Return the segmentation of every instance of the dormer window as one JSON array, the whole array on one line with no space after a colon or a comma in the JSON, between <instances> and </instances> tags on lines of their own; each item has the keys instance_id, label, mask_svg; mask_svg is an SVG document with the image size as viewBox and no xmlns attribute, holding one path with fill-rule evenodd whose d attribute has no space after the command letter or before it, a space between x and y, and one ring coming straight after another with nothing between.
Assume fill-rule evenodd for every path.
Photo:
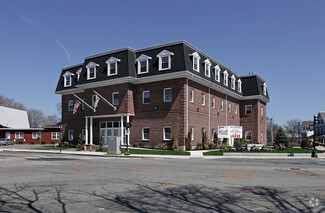
<instances>
[{"instance_id":1,"label":"dormer window","mask_svg":"<svg viewBox=\"0 0 325 213\"><path fill-rule=\"evenodd\" d=\"M242 82L240 78L238 81L238 92L241 93L242 91Z\"/></svg>"},{"instance_id":2,"label":"dormer window","mask_svg":"<svg viewBox=\"0 0 325 213\"><path fill-rule=\"evenodd\" d=\"M149 59L150 59L152 58L146 55L142 54L142 55L138 57L136 61L137 61L138 65L138 74L148 73L149 71Z\"/></svg>"},{"instance_id":3,"label":"dormer window","mask_svg":"<svg viewBox=\"0 0 325 213\"><path fill-rule=\"evenodd\" d=\"M226 69L223 73L224 83L225 86L228 86L228 77L229 75Z\"/></svg>"},{"instance_id":4,"label":"dormer window","mask_svg":"<svg viewBox=\"0 0 325 213\"><path fill-rule=\"evenodd\" d=\"M164 50L157 55L159 62L159 71L164 70L171 69L171 56L175 54L171 52L166 50Z\"/></svg>"},{"instance_id":5,"label":"dormer window","mask_svg":"<svg viewBox=\"0 0 325 213\"><path fill-rule=\"evenodd\" d=\"M263 85L263 95L266 96L267 92L267 86L265 82Z\"/></svg>"},{"instance_id":6,"label":"dormer window","mask_svg":"<svg viewBox=\"0 0 325 213\"><path fill-rule=\"evenodd\" d=\"M215 80L218 82L220 82L220 73L221 69L220 69L219 65L217 65L214 67L215 71Z\"/></svg>"},{"instance_id":7,"label":"dormer window","mask_svg":"<svg viewBox=\"0 0 325 213\"><path fill-rule=\"evenodd\" d=\"M77 81L79 82L80 77L82 69L81 67L76 73L77 75Z\"/></svg>"},{"instance_id":8,"label":"dormer window","mask_svg":"<svg viewBox=\"0 0 325 213\"><path fill-rule=\"evenodd\" d=\"M205 65L205 75L208 77L210 77L210 74L211 70L210 72L211 67L211 63L209 59L207 59L204 61Z\"/></svg>"},{"instance_id":9,"label":"dormer window","mask_svg":"<svg viewBox=\"0 0 325 213\"><path fill-rule=\"evenodd\" d=\"M193 53L189 55L193 57L193 70L198 71L196 72L200 72L199 68L200 58L199 54L196 52Z\"/></svg>"},{"instance_id":10,"label":"dormer window","mask_svg":"<svg viewBox=\"0 0 325 213\"><path fill-rule=\"evenodd\" d=\"M106 61L107 67L107 76L117 75L118 69L118 62L122 61L121 60L117 58L113 57L111 57Z\"/></svg>"},{"instance_id":11,"label":"dormer window","mask_svg":"<svg viewBox=\"0 0 325 213\"><path fill-rule=\"evenodd\" d=\"M64 87L70 87L72 84L72 77L74 74L68 71L63 75L64 79Z\"/></svg>"},{"instance_id":12,"label":"dormer window","mask_svg":"<svg viewBox=\"0 0 325 213\"><path fill-rule=\"evenodd\" d=\"M236 79L234 75L232 75L231 78L231 88L235 90L235 85Z\"/></svg>"},{"instance_id":13,"label":"dormer window","mask_svg":"<svg viewBox=\"0 0 325 213\"><path fill-rule=\"evenodd\" d=\"M91 62L86 66L87 70L87 80L95 79L96 77L96 67L99 66L99 65L93 62Z\"/></svg>"}]
</instances>

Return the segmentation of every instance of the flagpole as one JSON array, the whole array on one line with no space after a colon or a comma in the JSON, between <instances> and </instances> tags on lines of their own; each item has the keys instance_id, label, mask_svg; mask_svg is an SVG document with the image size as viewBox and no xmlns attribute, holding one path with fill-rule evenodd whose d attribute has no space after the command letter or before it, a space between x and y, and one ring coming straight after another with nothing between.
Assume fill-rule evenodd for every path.
<instances>
[{"instance_id":1,"label":"flagpole","mask_svg":"<svg viewBox=\"0 0 325 213\"><path fill-rule=\"evenodd\" d=\"M73 95L83 103L94 111L96 110L88 104L82 99L75 94L73 92Z\"/></svg>"},{"instance_id":2,"label":"flagpole","mask_svg":"<svg viewBox=\"0 0 325 213\"><path fill-rule=\"evenodd\" d=\"M92 91L101 98L108 104L112 107L113 107L113 108L116 112L116 106L115 106L112 104L97 92L94 90Z\"/></svg>"}]
</instances>

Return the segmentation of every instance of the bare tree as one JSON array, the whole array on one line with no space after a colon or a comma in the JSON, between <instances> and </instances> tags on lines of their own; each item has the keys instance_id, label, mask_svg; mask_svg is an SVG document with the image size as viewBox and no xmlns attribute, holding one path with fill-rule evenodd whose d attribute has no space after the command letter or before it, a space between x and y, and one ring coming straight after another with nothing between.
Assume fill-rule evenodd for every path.
<instances>
[{"instance_id":1,"label":"bare tree","mask_svg":"<svg viewBox=\"0 0 325 213\"><path fill-rule=\"evenodd\" d=\"M60 118L59 117L55 115L50 115L52 116L48 116L44 118L43 122L43 126L47 126L54 125L60 122Z\"/></svg>"},{"instance_id":2,"label":"bare tree","mask_svg":"<svg viewBox=\"0 0 325 213\"><path fill-rule=\"evenodd\" d=\"M31 128L42 127L43 125L43 123L45 116L43 112L39 110L35 109L31 109L27 111L28 115L28 117L30 125Z\"/></svg>"},{"instance_id":3,"label":"bare tree","mask_svg":"<svg viewBox=\"0 0 325 213\"><path fill-rule=\"evenodd\" d=\"M273 118L267 117L267 141L271 143L271 142L274 142L274 138L277 132L280 127L278 124L276 124ZM273 141L272 140L273 138Z\"/></svg>"},{"instance_id":4,"label":"bare tree","mask_svg":"<svg viewBox=\"0 0 325 213\"><path fill-rule=\"evenodd\" d=\"M284 126L285 129L287 133L289 133L292 139L293 140L298 137L299 137L300 130L300 126L302 121L299 119L293 119L288 121L287 121L285 125Z\"/></svg>"},{"instance_id":5,"label":"bare tree","mask_svg":"<svg viewBox=\"0 0 325 213\"><path fill-rule=\"evenodd\" d=\"M22 103L18 102L11 98L3 97L5 96L0 95L0 106L2 106L16 109L21 110L26 110L26 108Z\"/></svg>"}]
</instances>

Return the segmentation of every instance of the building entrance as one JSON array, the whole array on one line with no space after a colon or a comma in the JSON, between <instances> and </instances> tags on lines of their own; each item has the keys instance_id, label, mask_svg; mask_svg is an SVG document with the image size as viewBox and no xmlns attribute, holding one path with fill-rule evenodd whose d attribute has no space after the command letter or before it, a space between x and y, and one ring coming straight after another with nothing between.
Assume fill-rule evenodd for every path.
<instances>
[{"instance_id":1,"label":"building entrance","mask_svg":"<svg viewBox=\"0 0 325 213\"><path fill-rule=\"evenodd\" d=\"M102 136L103 140L103 144L106 145L108 144L108 138L111 137L121 137L121 122L119 121L108 121L106 122L100 122L100 136ZM124 133L123 136L123 141L122 145L126 145L125 140L125 121L123 124L124 128L123 129Z\"/></svg>"}]
</instances>

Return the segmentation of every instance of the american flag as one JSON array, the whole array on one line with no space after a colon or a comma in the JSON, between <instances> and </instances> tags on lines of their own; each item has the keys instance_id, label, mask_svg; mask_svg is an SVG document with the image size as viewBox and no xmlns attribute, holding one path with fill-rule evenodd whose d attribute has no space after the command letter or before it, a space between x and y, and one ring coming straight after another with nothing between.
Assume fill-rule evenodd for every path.
<instances>
[{"instance_id":1,"label":"american flag","mask_svg":"<svg viewBox=\"0 0 325 213\"><path fill-rule=\"evenodd\" d=\"M75 114L76 113L78 109L81 104L81 102L79 100L75 99L74 107L73 110L73 114Z\"/></svg>"}]
</instances>

